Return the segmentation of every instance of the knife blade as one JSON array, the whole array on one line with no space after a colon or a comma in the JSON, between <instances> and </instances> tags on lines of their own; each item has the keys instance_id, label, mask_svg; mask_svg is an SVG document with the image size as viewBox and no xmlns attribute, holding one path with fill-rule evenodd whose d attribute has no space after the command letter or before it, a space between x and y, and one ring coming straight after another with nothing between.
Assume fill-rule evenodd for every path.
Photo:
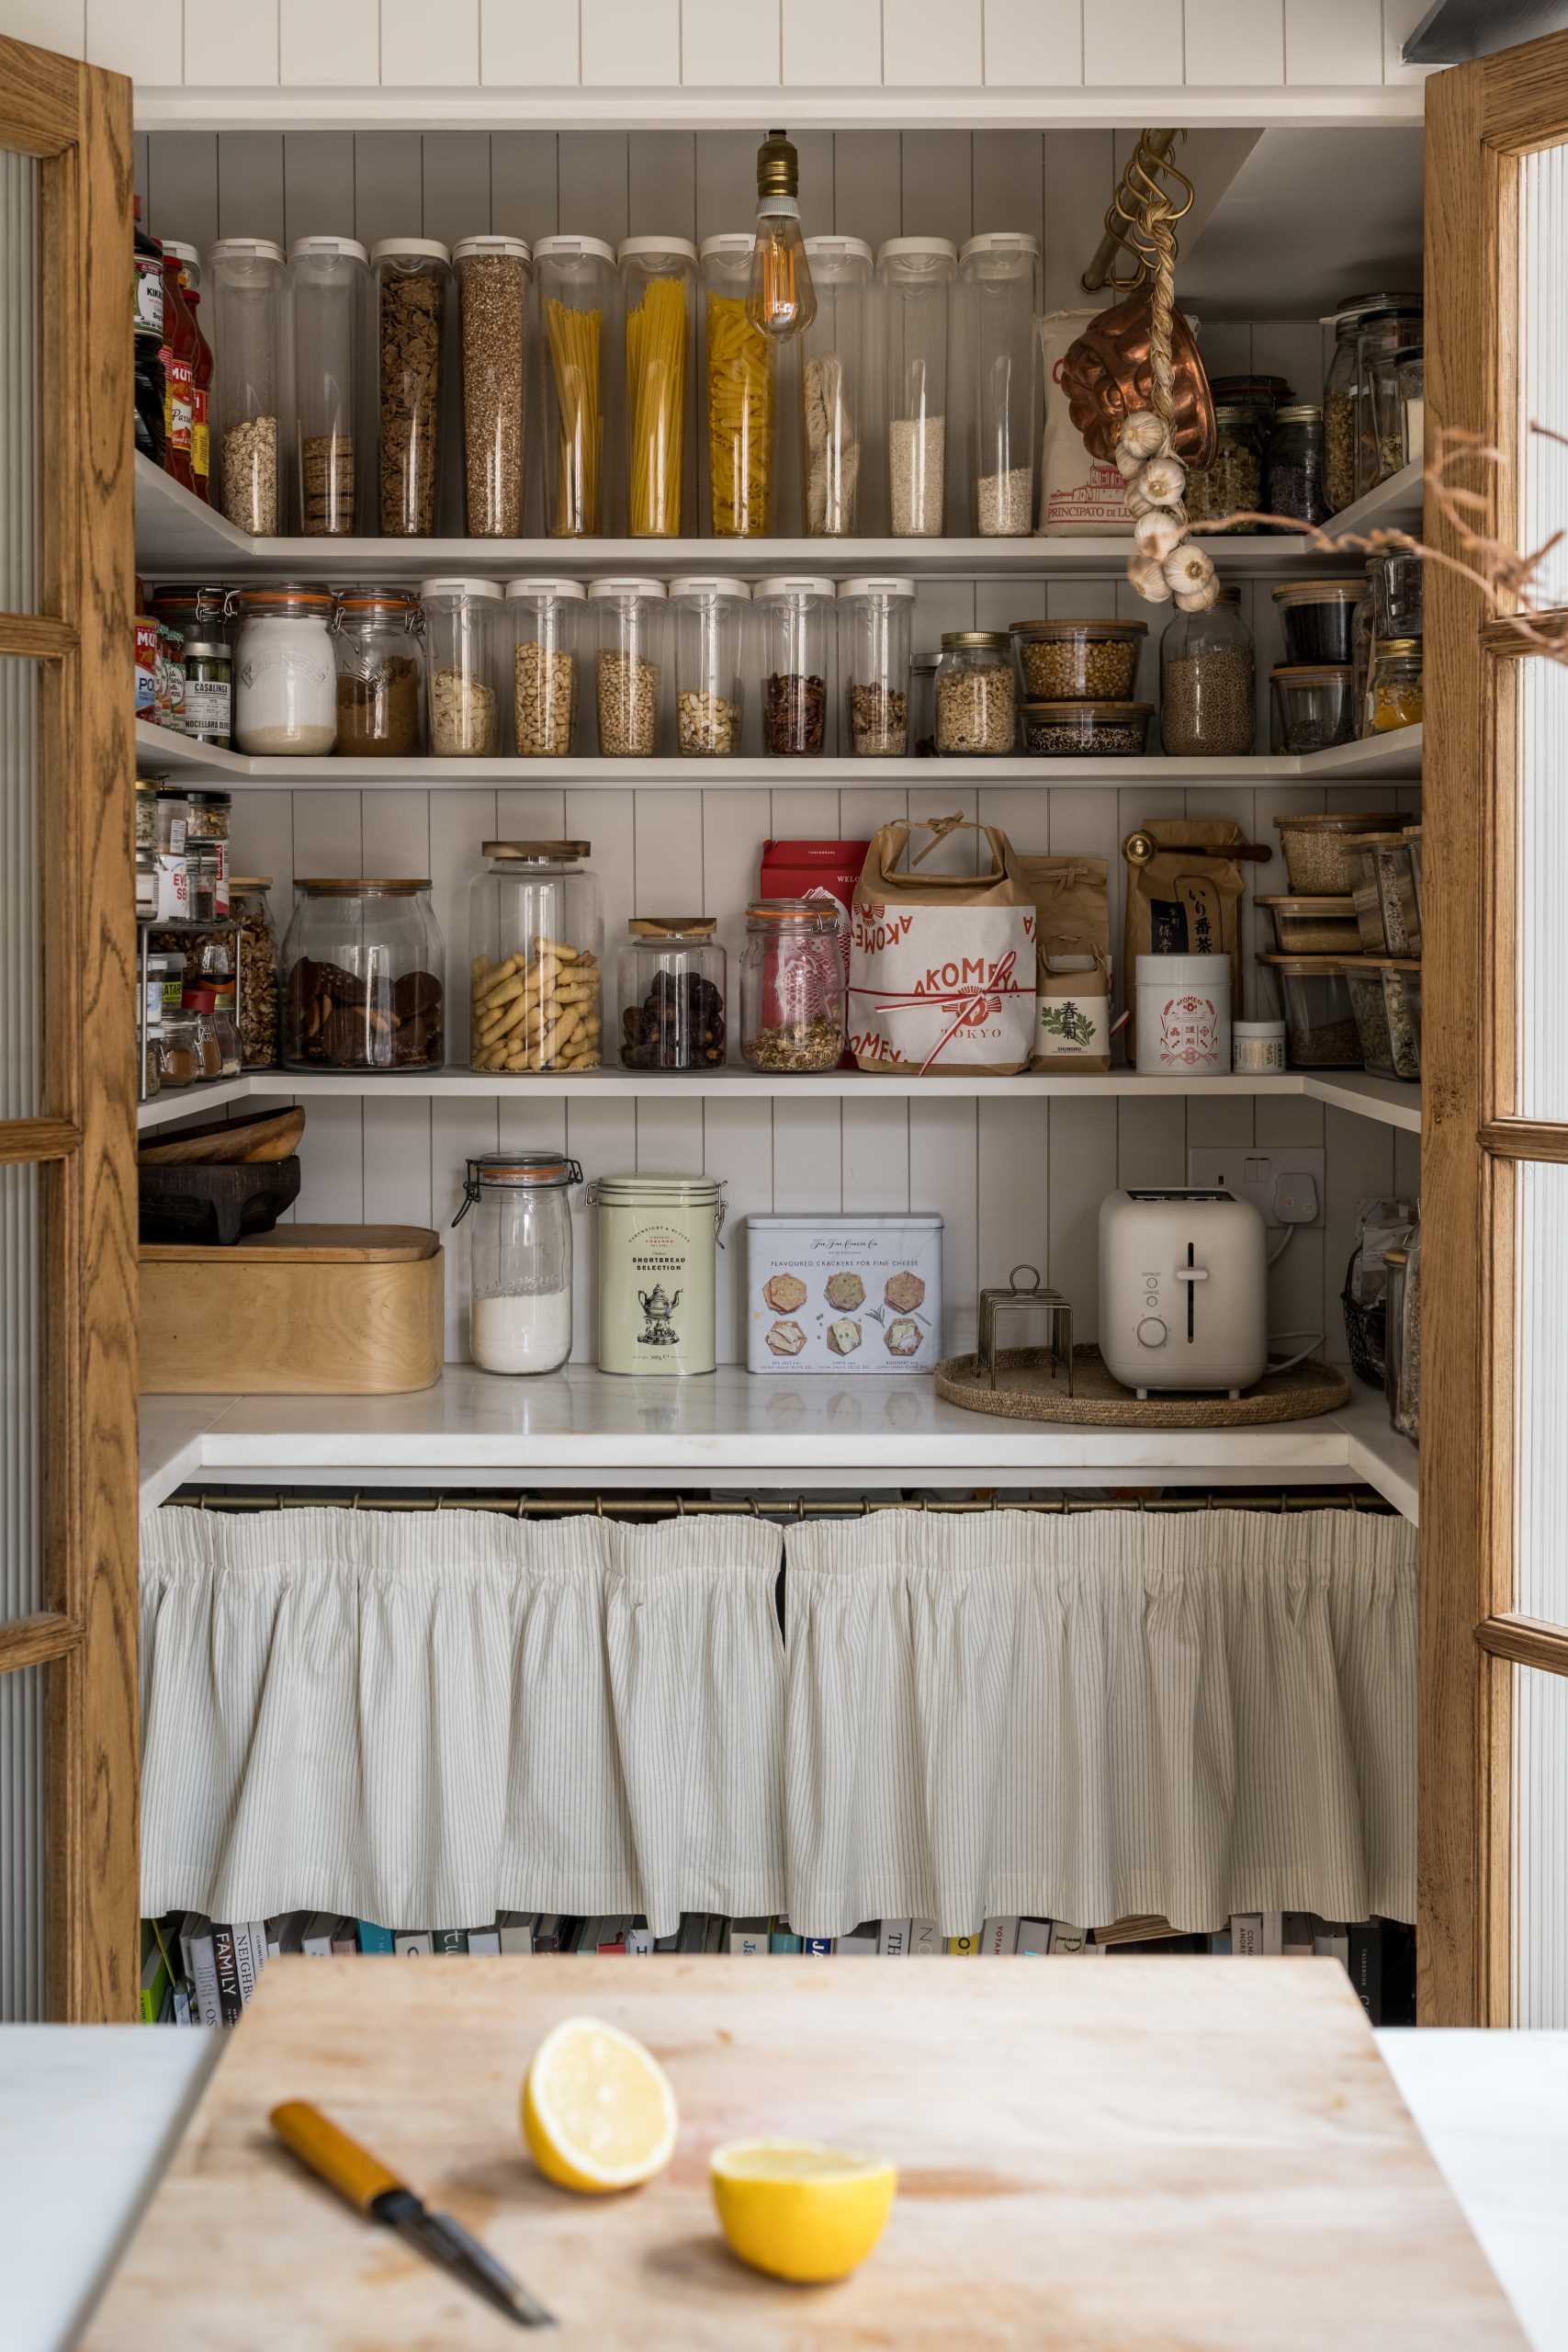
<instances>
[{"instance_id":1,"label":"knife blade","mask_svg":"<svg viewBox=\"0 0 1568 2352\"><path fill-rule=\"evenodd\" d=\"M296 2156L363 2214L394 2230L425 2256L457 2278L474 2292L522 2327L554 2326L555 2317L488 2249L451 2215L431 2212L421 2199L376 2157L307 2101L288 2101L272 2109L270 2120L275 2132Z\"/></svg>"}]
</instances>

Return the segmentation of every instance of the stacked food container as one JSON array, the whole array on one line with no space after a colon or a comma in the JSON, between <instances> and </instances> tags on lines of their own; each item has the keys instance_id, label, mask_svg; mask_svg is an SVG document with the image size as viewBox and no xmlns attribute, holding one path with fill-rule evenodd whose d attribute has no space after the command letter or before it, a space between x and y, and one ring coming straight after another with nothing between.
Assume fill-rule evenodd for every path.
<instances>
[{"instance_id":1,"label":"stacked food container","mask_svg":"<svg viewBox=\"0 0 1568 2352\"><path fill-rule=\"evenodd\" d=\"M1258 959L1276 978L1285 1020L1289 1065L1303 1069L1361 1068L1377 1076L1415 1081L1420 1078L1421 829L1396 813L1356 811L1303 815L1277 820L1290 882L1290 894L1259 899L1274 918L1275 951Z\"/></svg>"}]
</instances>

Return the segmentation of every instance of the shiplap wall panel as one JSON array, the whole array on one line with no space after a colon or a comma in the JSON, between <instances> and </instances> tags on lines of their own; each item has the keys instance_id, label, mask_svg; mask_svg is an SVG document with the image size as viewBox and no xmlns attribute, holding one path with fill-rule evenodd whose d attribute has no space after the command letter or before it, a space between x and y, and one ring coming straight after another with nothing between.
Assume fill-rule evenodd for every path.
<instances>
[{"instance_id":1,"label":"shiplap wall panel","mask_svg":"<svg viewBox=\"0 0 1568 2352\"><path fill-rule=\"evenodd\" d=\"M682 85L680 0L581 0L581 77L584 85L677 89Z\"/></svg>"},{"instance_id":2,"label":"shiplap wall panel","mask_svg":"<svg viewBox=\"0 0 1568 2352\"><path fill-rule=\"evenodd\" d=\"M784 84L804 88L822 86L863 88L879 86L882 74L881 0L782 0L782 51Z\"/></svg>"},{"instance_id":3,"label":"shiplap wall panel","mask_svg":"<svg viewBox=\"0 0 1568 2352\"><path fill-rule=\"evenodd\" d=\"M480 82L479 0L443 0L438 13L432 10L427 0L380 0L380 80L383 87L475 87Z\"/></svg>"},{"instance_id":4,"label":"shiplap wall panel","mask_svg":"<svg viewBox=\"0 0 1568 2352\"><path fill-rule=\"evenodd\" d=\"M353 141L337 132L303 130L283 134L284 231L288 243L307 235L351 233L355 216L355 183Z\"/></svg>"},{"instance_id":5,"label":"shiplap wall panel","mask_svg":"<svg viewBox=\"0 0 1568 2352\"><path fill-rule=\"evenodd\" d=\"M1087 30L1079 0L983 0L984 78L988 87L1016 87L1020 85L1070 86L1084 82Z\"/></svg>"},{"instance_id":6,"label":"shiplap wall panel","mask_svg":"<svg viewBox=\"0 0 1568 2352\"><path fill-rule=\"evenodd\" d=\"M777 87L781 80L781 36L780 0L750 0L746 6L737 6L734 0L681 0L681 75L685 87Z\"/></svg>"},{"instance_id":7,"label":"shiplap wall panel","mask_svg":"<svg viewBox=\"0 0 1568 2352\"><path fill-rule=\"evenodd\" d=\"M1364 86L1381 80L1382 24L1359 0L1285 0L1284 30L1285 80L1292 85Z\"/></svg>"},{"instance_id":8,"label":"shiplap wall panel","mask_svg":"<svg viewBox=\"0 0 1568 2352\"><path fill-rule=\"evenodd\" d=\"M1284 80L1283 0L1184 0L1185 48L1184 78L1189 85L1210 86L1280 85Z\"/></svg>"}]
</instances>

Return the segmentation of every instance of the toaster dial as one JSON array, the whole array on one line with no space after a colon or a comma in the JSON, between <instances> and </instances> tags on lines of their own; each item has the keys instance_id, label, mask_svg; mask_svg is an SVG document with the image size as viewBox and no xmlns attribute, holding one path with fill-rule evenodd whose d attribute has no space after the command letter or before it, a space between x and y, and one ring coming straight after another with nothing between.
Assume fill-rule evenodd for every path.
<instances>
[{"instance_id":1,"label":"toaster dial","mask_svg":"<svg viewBox=\"0 0 1568 2352\"><path fill-rule=\"evenodd\" d=\"M1151 1350L1159 1348L1164 1345L1168 1335L1168 1327L1164 1320L1157 1317L1150 1316L1143 1318L1137 1325L1136 1337L1141 1345Z\"/></svg>"}]
</instances>

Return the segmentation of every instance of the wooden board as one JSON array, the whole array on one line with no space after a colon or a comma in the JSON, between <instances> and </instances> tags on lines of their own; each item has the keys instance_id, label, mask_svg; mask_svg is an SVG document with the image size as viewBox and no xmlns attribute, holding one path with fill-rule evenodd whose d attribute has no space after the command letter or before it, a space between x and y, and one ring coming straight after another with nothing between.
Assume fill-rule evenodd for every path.
<instances>
[{"instance_id":1,"label":"wooden board","mask_svg":"<svg viewBox=\"0 0 1568 2352\"><path fill-rule=\"evenodd\" d=\"M276 1159L294 1155L304 1132L307 1113L298 1105L283 1112L257 1114L183 1131L174 1136L139 1147L139 1161L152 1165L225 1162Z\"/></svg>"},{"instance_id":2,"label":"wooden board","mask_svg":"<svg viewBox=\"0 0 1568 2352\"><path fill-rule=\"evenodd\" d=\"M718 1960L430 1960L418 1971L361 1960L271 1962L83 2344L93 2352L134 2352L185 2337L303 2352L515 2345L517 2331L321 2188L271 2140L265 2119L277 2100L307 2097L489 2244L558 2315L560 2342L686 2346L1069 2345L1075 2347L1348 2345L1494 2346L1523 2343L1506 2303L1386 2072L1342 1970L1334 1962L1119 1958L1076 1966ZM580 2200L544 2183L520 2148L517 2099L528 2056L550 2025L581 2011L604 2016L645 2038L669 2070L682 2110L677 2157L661 2180L625 2198ZM856 2277L833 2289L789 2290L741 2268L717 2236L705 2177L708 2152L728 2138L807 2135L895 2155L900 2189L882 2246Z\"/></svg>"}]
</instances>

